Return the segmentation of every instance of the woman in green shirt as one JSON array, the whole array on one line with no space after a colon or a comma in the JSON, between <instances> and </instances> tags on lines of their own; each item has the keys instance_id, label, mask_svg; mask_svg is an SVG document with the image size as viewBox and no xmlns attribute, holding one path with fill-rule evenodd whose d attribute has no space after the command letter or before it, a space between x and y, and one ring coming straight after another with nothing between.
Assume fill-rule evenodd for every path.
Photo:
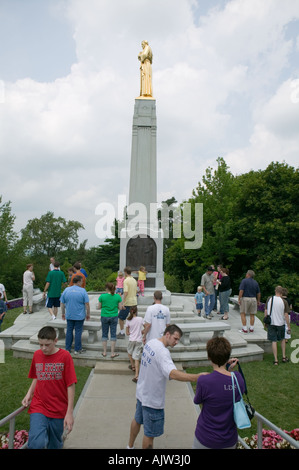
<instances>
[{"instance_id":1,"label":"woman in green shirt","mask_svg":"<svg viewBox=\"0 0 299 470\"><path fill-rule=\"evenodd\" d=\"M103 350L102 356L106 358L107 352L107 343L109 331L110 328L111 354L111 358L113 358L120 355L115 353L116 333L118 321L118 314L122 300L121 296L119 294L115 294L115 287L113 283L109 282L105 285L106 293L102 294L99 298L99 307L101 310L102 336Z\"/></svg>"}]
</instances>

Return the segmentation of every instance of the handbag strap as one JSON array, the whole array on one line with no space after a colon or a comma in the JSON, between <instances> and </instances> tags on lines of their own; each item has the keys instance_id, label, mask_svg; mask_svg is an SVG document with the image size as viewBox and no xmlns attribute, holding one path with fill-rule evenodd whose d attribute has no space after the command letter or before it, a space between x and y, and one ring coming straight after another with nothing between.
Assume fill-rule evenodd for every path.
<instances>
[{"instance_id":1,"label":"handbag strap","mask_svg":"<svg viewBox=\"0 0 299 470\"><path fill-rule=\"evenodd\" d=\"M248 390L247 392L247 387L245 377L240 364L238 361L238 370L240 373L244 381L245 388L244 392L247 396Z\"/></svg>"},{"instance_id":2,"label":"handbag strap","mask_svg":"<svg viewBox=\"0 0 299 470\"><path fill-rule=\"evenodd\" d=\"M235 403L235 392L234 381L235 381L238 388L239 393L242 400L242 394L239 386L238 381L234 373L232 372L231 371L232 380L233 396L233 403Z\"/></svg>"},{"instance_id":3,"label":"handbag strap","mask_svg":"<svg viewBox=\"0 0 299 470\"><path fill-rule=\"evenodd\" d=\"M273 302L273 297L272 295L271 302L270 315L269 313L270 317L271 317Z\"/></svg>"}]
</instances>

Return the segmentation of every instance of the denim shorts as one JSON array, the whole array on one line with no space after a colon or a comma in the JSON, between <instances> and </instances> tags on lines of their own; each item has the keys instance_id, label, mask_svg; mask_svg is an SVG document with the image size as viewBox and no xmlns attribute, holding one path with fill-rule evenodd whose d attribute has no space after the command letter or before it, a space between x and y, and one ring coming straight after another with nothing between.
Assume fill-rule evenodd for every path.
<instances>
[{"instance_id":1,"label":"denim shorts","mask_svg":"<svg viewBox=\"0 0 299 470\"><path fill-rule=\"evenodd\" d=\"M137 399L136 409L135 416L135 421L139 424L143 424L144 428L144 435L148 437L156 437L161 436L164 432L164 409L156 409L148 407L142 406L141 402Z\"/></svg>"},{"instance_id":2,"label":"denim shorts","mask_svg":"<svg viewBox=\"0 0 299 470\"><path fill-rule=\"evenodd\" d=\"M116 288L115 293L118 294L123 295L123 288Z\"/></svg>"},{"instance_id":3,"label":"denim shorts","mask_svg":"<svg viewBox=\"0 0 299 470\"><path fill-rule=\"evenodd\" d=\"M203 308L203 304L201 303L196 303L196 309L198 310L202 310Z\"/></svg>"},{"instance_id":4,"label":"denim shorts","mask_svg":"<svg viewBox=\"0 0 299 470\"><path fill-rule=\"evenodd\" d=\"M126 319L130 312L131 306L124 306L124 308L123 309L119 311L118 318L120 318L122 320L126 320Z\"/></svg>"}]
</instances>

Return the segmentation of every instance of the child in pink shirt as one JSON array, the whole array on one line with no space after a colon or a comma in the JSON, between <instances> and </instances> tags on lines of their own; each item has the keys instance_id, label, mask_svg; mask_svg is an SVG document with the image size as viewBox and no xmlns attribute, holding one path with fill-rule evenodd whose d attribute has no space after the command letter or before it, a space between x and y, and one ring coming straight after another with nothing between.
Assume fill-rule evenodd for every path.
<instances>
[{"instance_id":1,"label":"child in pink shirt","mask_svg":"<svg viewBox=\"0 0 299 470\"><path fill-rule=\"evenodd\" d=\"M130 308L130 313L126 321L126 333L129 337L129 341L127 349L128 354L130 362L129 368L130 368L135 372L135 376L132 380L137 383L139 371L139 362L141 357L143 346L142 338L143 320L142 318L137 316L137 305Z\"/></svg>"},{"instance_id":2,"label":"child in pink shirt","mask_svg":"<svg viewBox=\"0 0 299 470\"><path fill-rule=\"evenodd\" d=\"M117 293L121 295L122 297L123 293L123 286L125 277L124 276L123 272L119 272L117 277L116 280L116 289L115 293Z\"/></svg>"}]
</instances>

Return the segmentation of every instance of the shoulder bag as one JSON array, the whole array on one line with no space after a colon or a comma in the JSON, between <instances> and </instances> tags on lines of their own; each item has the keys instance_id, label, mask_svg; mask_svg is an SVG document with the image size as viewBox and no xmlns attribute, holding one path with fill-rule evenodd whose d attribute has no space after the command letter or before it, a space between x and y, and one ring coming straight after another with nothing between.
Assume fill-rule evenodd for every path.
<instances>
[{"instance_id":1,"label":"shoulder bag","mask_svg":"<svg viewBox=\"0 0 299 470\"><path fill-rule=\"evenodd\" d=\"M263 321L265 325L270 325L271 323L271 317L273 302L273 297L272 295L271 302L270 314L266 314L268 315L264 316Z\"/></svg>"},{"instance_id":2,"label":"shoulder bag","mask_svg":"<svg viewBox=\"0 0 299 470\"><path fill-rule=\"evenodd\" d=\"M232 380L233 396L233 406L234 420L238 429L242 429L249 428L251 427L251 423L246 410L245 406L240 389L237 379L234 373L232 371L231 373ZM235 399L235 383L239 391L240 397L240 401L236 402Z\"/></svg>"}]
</instances>

